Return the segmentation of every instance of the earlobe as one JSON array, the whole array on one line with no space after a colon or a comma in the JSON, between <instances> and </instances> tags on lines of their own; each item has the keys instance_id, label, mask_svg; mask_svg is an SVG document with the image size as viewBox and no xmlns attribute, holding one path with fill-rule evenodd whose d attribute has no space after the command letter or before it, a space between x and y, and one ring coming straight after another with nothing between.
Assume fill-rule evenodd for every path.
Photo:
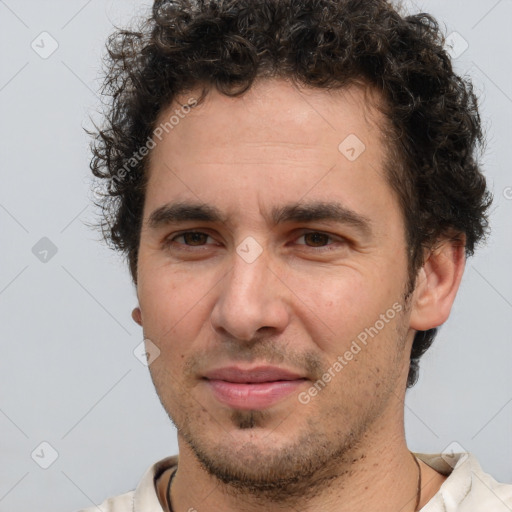
<instances>
[{"instance_id":1,"label":"earlobe","mask_svg":"<svg viewBox=\"0 0 512 512\"><path fill-rule=\"evenodd\" d=\"M423 266L418 273L411 311L410 322L410 328L423 331L439 326L445 322L449 315L459 287L465 266L465 240L457 239L445 239L439 243L429 253Z\"/></svg>"},{"instance_id":2,"label":"earlobe","mask_svg":"<svg viewBox=\"0 0 512 512\"><path fill-rule=\"evenodd\" d=\"M138 307L137 307L133 309L132 314L132 318L135 322L141 326L143 325L142 322L142 318L141 309Z\"/></svg>"}]
</instances>

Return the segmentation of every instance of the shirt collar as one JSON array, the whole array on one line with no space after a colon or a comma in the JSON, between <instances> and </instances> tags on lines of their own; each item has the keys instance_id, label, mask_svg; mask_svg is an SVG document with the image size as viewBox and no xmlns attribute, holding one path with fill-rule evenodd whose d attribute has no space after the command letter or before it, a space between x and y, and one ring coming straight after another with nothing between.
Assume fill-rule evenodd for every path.
<instances>
[{"instance_id":1,"label":"shirt collar","mask_svg":"<svg viewBox=\"0 0 512 512\"><path fill-rule=\"evenodd\" d=\"M148 469L140 481L135 491L133 499L133 512L164 512L159 500L156 490L156 481L163 472L172 467L177 465L178 460L178 456L170 456L159 461Z\"/></svg>"}]
</instances>

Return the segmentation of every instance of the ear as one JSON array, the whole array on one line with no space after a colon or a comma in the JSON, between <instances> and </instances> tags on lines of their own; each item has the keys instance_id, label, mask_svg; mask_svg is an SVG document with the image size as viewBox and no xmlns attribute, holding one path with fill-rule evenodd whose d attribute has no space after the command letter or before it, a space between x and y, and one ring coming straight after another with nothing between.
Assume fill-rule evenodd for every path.
<instances>
[{"instance_id":1,"label":"ear","mask_svg":"<svg viewBox=\"0 0 512 512\"><path fill-rule=\"evenodd\" d=\"M143 325L142 322L142 316L141 311L139 307L137 307L133 309L132 314L132 318L135 322L141 326Z\"/></svg>"},{"instance_id":2,"label":"ear","mask_svg":"<svg viewBox=\"0 0 512 512\"><path fill-rule=\"evenodd\" d=\"M461 235L457 237L442 239L430 250L422 267L418 273L412 303L410 321L410 327L416 330L424 331L441 325L447 320L457 293L465 267L465 236Z\"/></svg>"}]
</instances>

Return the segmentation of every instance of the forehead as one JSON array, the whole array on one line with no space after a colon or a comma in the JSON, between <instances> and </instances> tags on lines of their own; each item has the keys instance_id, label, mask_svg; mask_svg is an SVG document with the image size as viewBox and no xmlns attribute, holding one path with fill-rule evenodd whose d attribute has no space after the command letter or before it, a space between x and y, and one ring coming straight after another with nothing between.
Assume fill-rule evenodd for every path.
<instances>
[{"instance_id":1,"label":"forehead","mask_svg":"<svg viewBox=\"0 0 512 512\"><path fill-rule=\"evenodd\" d=\"M387 152L384 140L386 120L377 107L381 99L372 89L354 85L340 90L300 89L285 80L261 80L240 97L229 97L213 89L205 97L204 101L190 109L181 107L201 95L201 88L182 95L161 113L156 126L167 128L151 153L145 212L146 219L154 209L176 199L216 205L227 215L237 216L242 212L263 212L267 219L271 218L271 209L302 200L341 201L344 207L360 213L364 218L372 215L370 200L366 209L361 202L371 196L375 198L373 210L384 207L391 193L383 172Z\"/></svg>"},{"instance_id":2,"label":"forehead","mask_svg":"<svg viewBox=\"0 0 512 512\"><path fill-rule=\"evenodd\" d=\"M324 89L299 87L284 79L260 79L243 95L235 97L224 95L212 87L201 102L185 112L182 105L193 102L201 96L202 89L198 88L176 98L170 106L162 110L156 124L168 128L164 136L172 132L176 146L193 142L198 150L207 143L211 150L216 144L245 143L249 147L257 143L294 144L315 147L336 146L350 134L358 136L374 146L383 141L389 124L378 108L384 104L383 96L374 88L366 84L360 83L337 89ZM190 140L190 133L194 132L194 141ZM168 122L174 115L172 127Z\"/></svg>"}]
</instances>

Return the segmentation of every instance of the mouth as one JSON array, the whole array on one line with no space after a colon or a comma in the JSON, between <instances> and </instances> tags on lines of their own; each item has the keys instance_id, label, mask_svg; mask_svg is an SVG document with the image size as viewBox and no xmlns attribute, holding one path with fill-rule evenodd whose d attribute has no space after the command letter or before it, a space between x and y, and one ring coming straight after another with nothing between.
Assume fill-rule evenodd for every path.
<instances>
[{"instance_id":1,"label":"mouth","mask_svg":"<svg viewBox=\"0 0 512 512\"><path fill-rule=\"evenodd\" d=\"M232 408L244 410L254 410L267 408L279 402L300 388L309 379L299 374L282 368L266 366L254 367L256 368L245 369L238 367L227 367L213 370L205 374L203 378L214 397L217 401Z\"/></svg>"}]
</instances>

